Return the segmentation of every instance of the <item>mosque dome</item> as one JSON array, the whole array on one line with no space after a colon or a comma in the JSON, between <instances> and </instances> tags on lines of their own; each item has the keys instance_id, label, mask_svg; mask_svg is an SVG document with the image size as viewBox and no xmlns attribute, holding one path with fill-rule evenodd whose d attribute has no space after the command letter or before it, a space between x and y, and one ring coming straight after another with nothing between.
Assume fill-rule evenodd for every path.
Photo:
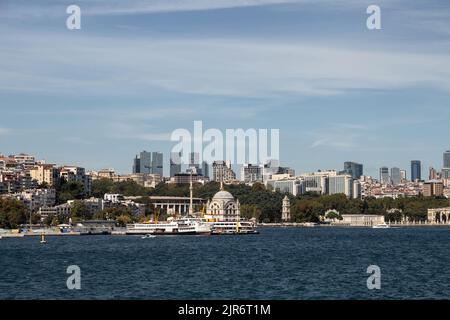
<instances>
[{"instance_id":1,"label":"mosque dome","mask_svg":"<svg viewBox=\"0 0 450 320\"><path fill-rule=\"evenodd\" d=\"M234 198L231 193L230 193L227 191L221 190L214 195L213 200L213 201L218 200L226 200L224 201L234 200Z\"/></svg>"}]
</instances>

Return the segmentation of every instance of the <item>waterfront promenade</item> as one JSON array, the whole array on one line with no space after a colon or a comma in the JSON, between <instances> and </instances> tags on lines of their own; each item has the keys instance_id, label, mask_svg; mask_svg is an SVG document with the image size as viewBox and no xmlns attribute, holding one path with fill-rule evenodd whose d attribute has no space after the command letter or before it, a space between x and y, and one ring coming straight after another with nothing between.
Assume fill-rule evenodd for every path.
<instances>
[{"instance_id":1,"label":"waterfront promenade","mask_svg":"<svg viewBox=\"0 0 450 320\"><path fill-rule=\"evenodd\" d=\"M62 232L55 228L42 228L42 229L24 232L19 232L19 230L8 230L4 229L0 231L0 239L34 237L38 237L43 235L47 237L59 237L82 236L87 234L75 231ZM371 228L374 226L364 226L334 223L324 223L320 224L314 223L261 223L256 226L259 228L281 228L279 229L288 228L350 228ZM450 223L441 223L421 221L414 221L410 222L387 222L386 224L393 228L413 228L417 227L432 228L437 228L450 227ZM94 233L89 235L105 235L122 236L126 235L126 228L115 228L115 230L108 232L101 232L97 234Z\"/></svg>"}]
</instances>

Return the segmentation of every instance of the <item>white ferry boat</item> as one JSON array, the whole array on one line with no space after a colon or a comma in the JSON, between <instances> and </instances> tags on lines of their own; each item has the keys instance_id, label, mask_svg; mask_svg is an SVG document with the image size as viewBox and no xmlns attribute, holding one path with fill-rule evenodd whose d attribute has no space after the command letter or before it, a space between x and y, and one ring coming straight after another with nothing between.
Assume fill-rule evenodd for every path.
<instances>
[{"instance_id":1,"label":"white ferry boat","mask_svg":"<svg viewBox=\"0 0 450 320\"><path fill-rule=\"evenodd\" d=\"M197 218L184 218L176 220L176 223L178 223L178 229L180 234L199 235L207 235L211 234L212 224L207 222L206 221L205 219Z\"/></svg>"},{"instance_id":2,"label":"white ferry boat","mask_svg":"<svg viewBox=\"0 0 450 320\"><path fill-rule=\"evenodd\" d=\"M145 235L149 234L168 235L173 235L179 233L178 223L172 221L172 222L148 223L142 223L130 224L126 226L126 235Z\"/></svg>"},{"instance_id":3,"label":"white ferry boat","mask_svg":"<svg viewBox=\"0 0 450 320\"><path fill-rule=\"evenodd\" d=\"M211 224L199 218L182 218L177 220L168 222L151 223L147 223L131 224L127 225L126 235L145 235L149 234L168 235L207 235L211 234Z\"/></svg>"},{"instance_id":4,"label":"white ferry boat","mask_svg":"<svg viewBox=\"0 0 450 320\"><path fill-rule=\"evenodd\" d=\"M222 222L214 222L212 225L211 234L216 235L243 235L256 234L260 233L256 230L254 223L247 221L230 221L226 222L224 221Z\"/></svg>"}]
</instances>

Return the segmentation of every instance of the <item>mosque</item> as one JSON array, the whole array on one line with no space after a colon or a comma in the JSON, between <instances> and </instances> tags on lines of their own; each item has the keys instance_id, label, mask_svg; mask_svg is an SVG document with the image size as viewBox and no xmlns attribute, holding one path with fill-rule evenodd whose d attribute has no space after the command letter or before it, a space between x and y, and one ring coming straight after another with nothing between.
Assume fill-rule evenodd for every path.
<instances>
[{"instance_id":1,"label":"mosque","mask_svg":"<svg viewBox=\"0 0 450 320\"><path fill-rule=\"evenodd\" d=\"M215 194L212 200L208 200L206 210L206 216L210 218L215 221L220 221L231 222L240 221L240 204L238 199L235 199L231 193L223 189L223 186L221 186L221 190Z\"/></svg>"}]
</instances>

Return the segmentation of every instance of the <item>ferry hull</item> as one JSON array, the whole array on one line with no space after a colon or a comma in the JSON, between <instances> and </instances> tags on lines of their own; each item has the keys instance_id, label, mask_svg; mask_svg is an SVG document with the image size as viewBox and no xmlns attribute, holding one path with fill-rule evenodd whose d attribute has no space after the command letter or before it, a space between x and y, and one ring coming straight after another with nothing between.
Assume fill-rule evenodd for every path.
<instances>
[{"instance_id":1,"label":"ferry hull","mask_svg":"<svg viewBox=\"0 0 450 320\"><path fill-rule=\"evenodd\" d=\"M205 232L191 231L174 231L176 230L170 231L146 231L138 230L140 231L135 230L137 231L128 231L124 234L129 235L135 235L139 236L150 235L188 235L192 236L198 235L196 236L205 235L211 235L210 231Z\"/></svg>"}]
</instances>

